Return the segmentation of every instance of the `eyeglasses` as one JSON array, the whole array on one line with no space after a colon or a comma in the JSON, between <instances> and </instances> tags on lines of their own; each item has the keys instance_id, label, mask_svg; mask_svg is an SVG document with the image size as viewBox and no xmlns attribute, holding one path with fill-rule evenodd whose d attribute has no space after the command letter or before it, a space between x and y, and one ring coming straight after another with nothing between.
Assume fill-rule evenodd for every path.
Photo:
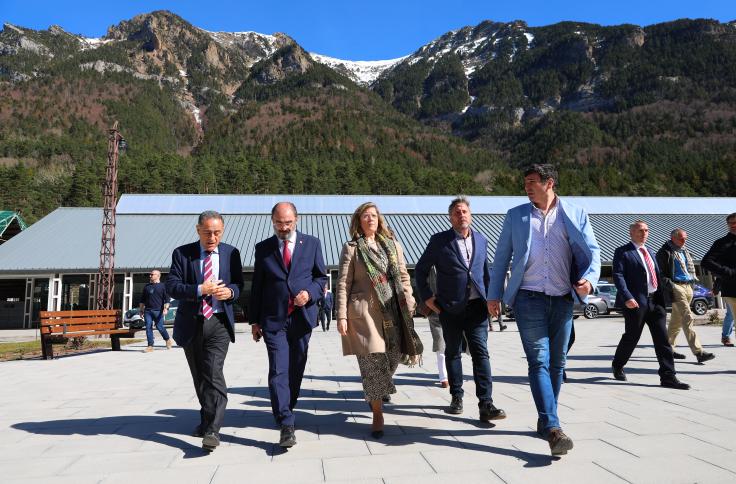
<instances>
[{"instance_id":1,"label":"eyeglasses","mask_svg":"<svg viewBox=\"0 0 736 484\"><path fill-rule=\"evenodd\" d=\"M272 223L274 227L289 227L293 225L294 225L295 221L291 220L293 221L273 221Z\"/></svg>"}]
</instances>

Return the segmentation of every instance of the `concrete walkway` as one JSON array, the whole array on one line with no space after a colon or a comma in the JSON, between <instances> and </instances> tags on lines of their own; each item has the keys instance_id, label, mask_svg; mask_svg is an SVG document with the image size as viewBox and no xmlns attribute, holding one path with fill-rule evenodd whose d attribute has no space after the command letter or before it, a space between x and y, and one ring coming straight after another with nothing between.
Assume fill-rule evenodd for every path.
<instances>
[{"instance_id":1,"label":"concrete walkway","mask_svg":"<svg viewBox=\"0 0 736 484\"><path fill-rule=\"evenodd\" d=\"M200 450L201 439L187 436L198 422L198 408L182 349L165 350L160 340L154 353L141 353L144 343L124 347L122 352L101 351L49 361L19 361L0 363L0 482L57 483L194 483L258 482L319 483L358 482L381 483L569 482L701 483L736 482L736 415L734 411L736 349L720 346L720 327L697 327L701 340L717 358L699 366L686 347L679 348L689 359L676 363L680 379L693 385L691 392L659 388L654 353L647 330L627 369L629 383L616 382L610 375L611 358L624 326L619 317L576 321L577 341L569 359L569 383L563 387L560 412L565 431L576 443L569 455L551 459L547 442L538 438L534 431L536 415L527 382L526 365L515 324L489 335L496 405L505 409L510 417L494 426L479 423L469 358L464 357L466 380L465 414L453 417L442 412L451 397L436 384L435 356L427 350L423 367L401 367L396 377L398 392L386 409L386 435L381 441L370 438L370 413L363 399L355 357L342 357L337 332L315 331L297 416L297 446L284 453L275 444L280 436L271 416L266 383L266 348L242 333L230 348L225 371L230 391L221 447L208 456ZM418 319L418 330L428 349L432 339L425 321Z\"/></svg>"}]
</instances>

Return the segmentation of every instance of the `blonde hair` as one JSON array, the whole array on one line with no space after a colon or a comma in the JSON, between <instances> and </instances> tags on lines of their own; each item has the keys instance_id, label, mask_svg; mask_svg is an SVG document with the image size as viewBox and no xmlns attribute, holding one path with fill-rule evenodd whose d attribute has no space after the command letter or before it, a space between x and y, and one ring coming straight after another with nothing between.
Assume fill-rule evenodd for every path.
<instances>
[{"instance_id":1,"label":"blonde hair","mask_svg":"<svg viewBox=\"0 0 736 484\"><path fill-rule=\"evenodd\" d=\"M356 240L362 236L363 236L360 220L365 211L370 208L374 208L378 216L378 224L376 233L388 238L394 238L392 231L388 227L386 221L375 203L371 202L365 202L356 208L351 218L350 227L350 235L352 240Z\"/></svg>"}]
</instances>

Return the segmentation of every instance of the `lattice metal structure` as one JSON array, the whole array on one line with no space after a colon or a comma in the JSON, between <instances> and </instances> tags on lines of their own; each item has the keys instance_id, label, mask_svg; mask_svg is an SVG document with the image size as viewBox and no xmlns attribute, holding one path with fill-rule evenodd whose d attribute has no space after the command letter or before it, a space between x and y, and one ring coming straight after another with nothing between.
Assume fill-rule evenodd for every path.
<instances>
[{"instance_id":1,"label":"lattice metal structure","mask_svg":"<svg viewBox=\"0 0 736 484\"><path fill-rule=\"evenodd\" d=\"M116 212L117 192L117 173L119 149L124 141L118 129L117 120L109 131L108 140L108 150L106 176L103 188L104 203L103 210L102 233L100 255L100 262L96 286L96 309L113 309L114 283L115 249Z\"/></svg>"}]
</instances>

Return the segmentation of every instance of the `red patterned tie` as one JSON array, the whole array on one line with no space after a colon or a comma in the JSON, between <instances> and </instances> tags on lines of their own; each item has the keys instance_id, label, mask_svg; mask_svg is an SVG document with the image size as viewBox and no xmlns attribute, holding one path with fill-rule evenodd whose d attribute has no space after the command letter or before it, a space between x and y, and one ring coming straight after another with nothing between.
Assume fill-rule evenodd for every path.
<instances>
[{"instance_id":1,"label":"red patterned tie","mask_svg":"<svg viewBox=\"0 0 736 484\"><path fill-rule=\"evenodd\" d=\"M288 245L290 240L284 240L283 259L285 267L288 273L290 269L291 259L291 252ZM288 304L288 316L292 313L294 309L294 302L293 298L289 295Z\"/></svg>"},{"instance_id":2,"label":"red patterned tie","mask_svg":"<svg viewBox=\"0 0 736 484\"><path fill-rule=\"evenodd\" d=\"M639 249L643 255L651 280L652 285L655 290L658 286L658 282L654 266L650 256L648 252L644 247L640 247Z\"/></svg>"},{"instance_id":3,"label":"red patterned tie","mask_svg":"<svg viewBox=\"0 0 736 484\"><path fill-rule=\"evenodd\" d=\"M206 282L212 279L213 274L212 269L211 253L207 251L207 255L203 263L203 269L204 274L203 278L203 282ZM202 314L205 319L210 319L213 314L212 302L211 295L207 295L202 300Z\"/></svg>"}]
</instances>

